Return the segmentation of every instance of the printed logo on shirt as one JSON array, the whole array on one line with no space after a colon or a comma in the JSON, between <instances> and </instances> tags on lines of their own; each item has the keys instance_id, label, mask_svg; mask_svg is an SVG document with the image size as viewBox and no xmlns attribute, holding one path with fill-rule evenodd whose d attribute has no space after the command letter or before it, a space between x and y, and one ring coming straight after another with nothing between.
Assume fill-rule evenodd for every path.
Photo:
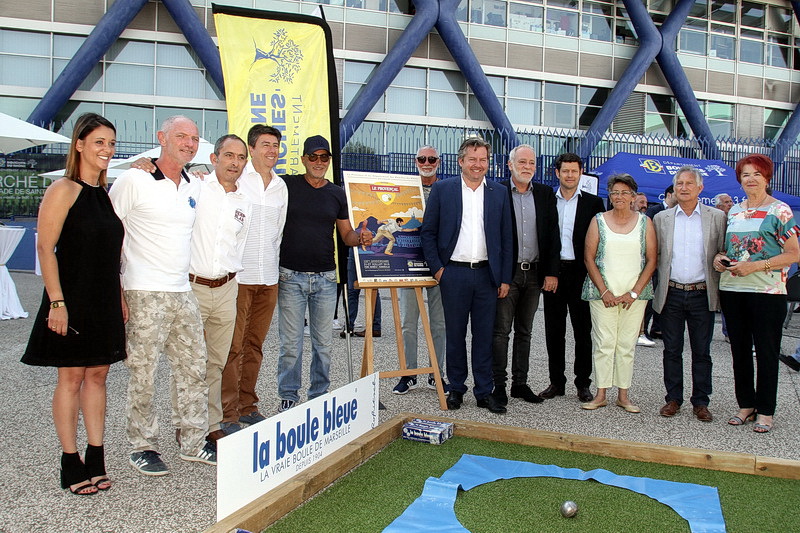
<instances>
[{"instance_id":1,"label":"printed logo on shirt","mask_svg":"<svg viewBox=\"0 0 800 533\"><path fill-rule=\"evenodd\" d=\"M241 224L244 224L246 215L245 214L241 209L237 208L234 214L234 216L235 220Z\"/></svg>"},{"instance_id":2,"label":"printed logo on shirt","mask_svg":"<svg viewBox=\"0 0 800 533\"><path fill-rule=\"evenodd\" d=\"M189 206L194 209L196 206L196 200L192 197L190 196L188 199Z\"/></svg>"}]
</instances>

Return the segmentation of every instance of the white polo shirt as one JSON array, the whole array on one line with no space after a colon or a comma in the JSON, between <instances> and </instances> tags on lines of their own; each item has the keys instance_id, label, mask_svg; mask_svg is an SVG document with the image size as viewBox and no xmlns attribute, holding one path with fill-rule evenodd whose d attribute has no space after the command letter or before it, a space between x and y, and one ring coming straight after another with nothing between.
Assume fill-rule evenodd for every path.
<instances>
[{"instance_id":1,"label":"white polo shirt","mask_svg":"<svg viewBox=\"0 0 800 533\"><path fill-rule=\"evenodd\" d=\"M201 195L196 210L196 215L191 240L190 273L207 279L216 279L242 270L242 258L252 210L251 204L240 191L226 192L213 172L204 179L201 188Z\"/></svg>"},{"instance_id":2,"label":"white polo shirt","mask_svg":"<svg viewBox=\"0 0 800 533\"><path fill-rule=\"evenodd\" d=\"M122 254L122 289L164 292L185 292L191 290L188 278L190 259L190 242L200 191L200 180L189 176L184 172L178 187L158 169L152 174L136 169L129 169L118 177L111 188L109 194L117 216L122 220L125 230Z\"/></svg>"},{"instance_id":3,"label":"white polo shirt","mask_svg":"<svg viewBox=\"0 0 800 533\"><path fill-rule=\"evenodd\" d=\"M241 176L237 182L238 190L252 205L252 213L243 255L243 269L237 276L237 280L240 284L253 285L275 285L278 281L280 248L287 210L288 198L288 190L285 183L273 170L271 180L265 190L260 174L255 170L252 162L248 162Z\"/></svg>"}]
</instances>

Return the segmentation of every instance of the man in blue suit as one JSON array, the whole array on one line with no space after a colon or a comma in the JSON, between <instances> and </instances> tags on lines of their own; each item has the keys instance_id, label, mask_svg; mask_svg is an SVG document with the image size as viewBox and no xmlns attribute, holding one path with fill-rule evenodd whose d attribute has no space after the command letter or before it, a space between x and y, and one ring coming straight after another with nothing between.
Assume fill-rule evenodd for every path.
<instances>
[{"instance_id":1,"label":"man in blue suit","mask_svg":"<svg viewBox=\"0 0 800 533\"><path fill-rule=\"evenodd\" d=\"M421 231L423 253L430 269L440 286L446 326L446 357L447 375L451 382L447 404L449 409L458 409L463 402L468 372L466 341L467 325L471 321L472 344L471 357L475 395L478 407L486 408L495 413L506 413L506 408L491 395L493 388L492 361L492 339L497 299L506 297L512 277L512 260L513 248L510 206L507 191L502 185L485 181L492 146L481 138L473 137L464 141L459 149L458 162L462 170L461 178L440 181L434 184L428 201Z\"/></svg>"}]
</instances>

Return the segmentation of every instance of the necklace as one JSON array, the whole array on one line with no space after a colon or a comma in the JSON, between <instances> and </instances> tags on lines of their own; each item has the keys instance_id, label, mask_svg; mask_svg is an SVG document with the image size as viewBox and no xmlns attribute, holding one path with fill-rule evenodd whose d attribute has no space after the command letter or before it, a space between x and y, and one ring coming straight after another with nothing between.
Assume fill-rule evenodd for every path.
<instances>
[{"instance_id":1,"label":"necklace","mask_svg":"<svg viewBox=\"0 0 800 533\"><path fill-rule=\"evenodd\" d=\"M86 181L81 178L77 178L83 183L84 183L89 186L94 187L96 188L100 186L99 183L93 184Z\"/></svg>"},{"instance_id":2,"label":"necklace","mask_svg":"<svg viewBox=\"0 0 800 533\"><path fill-rule=\"evenodd\" d=\"M749 220L756 214L759 208L763 206L770 197L767 195L757 206L753 207L750 206L750 201L748 198L748 207L744 213L744 218Z\"/></svg>"}]
</instances>

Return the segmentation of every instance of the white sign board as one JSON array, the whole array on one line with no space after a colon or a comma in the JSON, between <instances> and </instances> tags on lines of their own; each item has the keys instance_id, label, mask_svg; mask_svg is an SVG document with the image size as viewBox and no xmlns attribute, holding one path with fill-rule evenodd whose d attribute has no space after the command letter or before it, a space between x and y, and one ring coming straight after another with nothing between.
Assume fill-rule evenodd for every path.
<instances>
[{"instance_id":1,"label":"white sign board","mask_svg":"<svg viewBox=\"0 0 800 533\"><path fill-rule=\"evenodd\" d=\"M378 377L375 373L239 431L218 441L217 490L217 521L221 520L255 499L268 492L378 425L379 394Z\"/></svg>"}]
</instances>

